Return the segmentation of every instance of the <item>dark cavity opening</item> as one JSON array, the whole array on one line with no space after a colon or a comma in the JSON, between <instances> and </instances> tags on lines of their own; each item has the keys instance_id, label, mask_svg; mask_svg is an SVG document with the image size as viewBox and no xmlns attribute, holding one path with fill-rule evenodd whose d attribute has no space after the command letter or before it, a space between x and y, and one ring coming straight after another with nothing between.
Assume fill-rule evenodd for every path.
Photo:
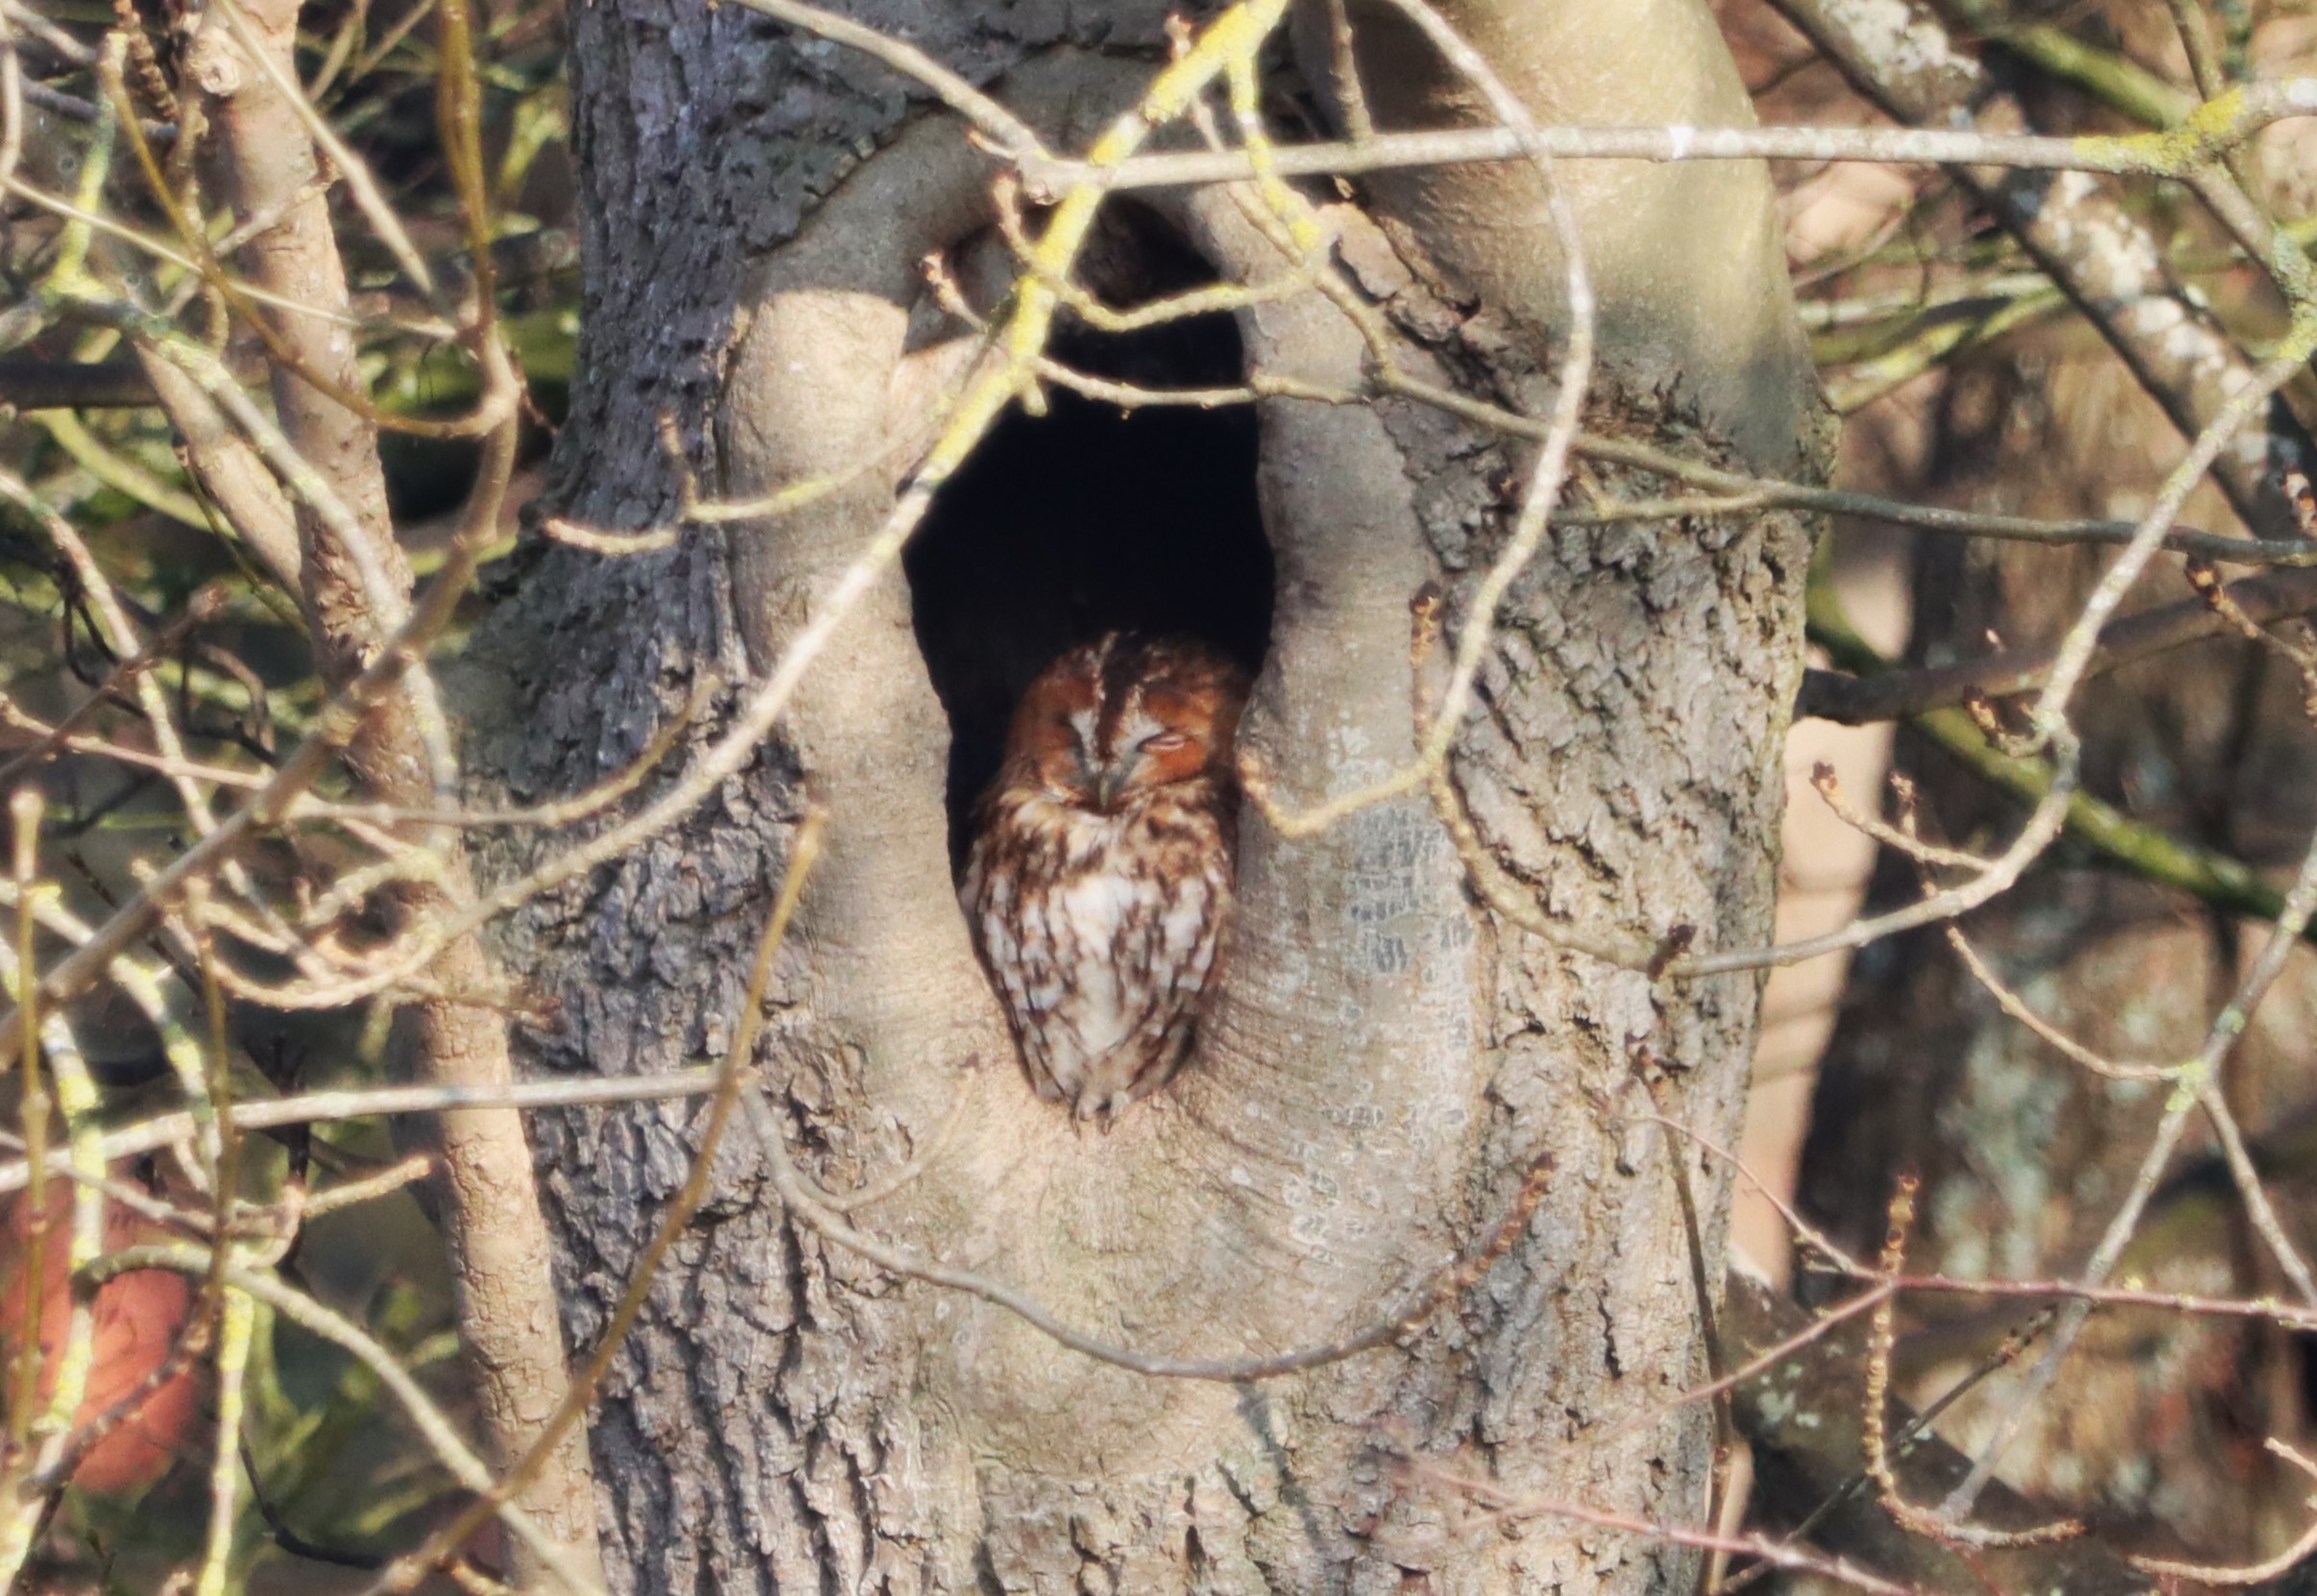
<instances>
[{"instance_id":1,"label":"dark cavity opening","mask_svg":"<svg viewBox=\"0 0 2317 1596\"><path fill-rule=\"evenodd\" d=\"M942 493L905 556L917 639L953 730L948 795L953 860L961 862L972 807L1000 765L1008 717L1028 683L1057 654L1114 628L1199 636L1233 654L1251 673L1261 666L1271 620L1274 572L1256 496L1257 421L1251 406L1145 406L1128 410L1050 386L1045 418L1011 412ZM1125 334L1101 334L1072 318L1057 329L1052 353L1079 371L1146 388L1214 387L1243 381L1242 341L1229 315L1207 315ZM1213 270L1151 214L1117 203L1121 220L1105 231L1096 291L1112 303L1135 302L1214 281Z\"/></svg>"}]
</instances>

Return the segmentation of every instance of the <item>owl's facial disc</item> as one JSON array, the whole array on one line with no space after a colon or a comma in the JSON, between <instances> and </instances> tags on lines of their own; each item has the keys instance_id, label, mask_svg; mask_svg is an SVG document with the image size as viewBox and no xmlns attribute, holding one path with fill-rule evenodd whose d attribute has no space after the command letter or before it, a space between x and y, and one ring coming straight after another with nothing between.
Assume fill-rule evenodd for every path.
<instances>
[{"instance_id":1,"label":"owl's facial disc","mask_svg":"<svg viewBox=\"0 0 2317 1596\"><path fill-rule=\"evenodd\" d=\"M1057 803L1110 815L1144 797L1200 777L1226 781L1232 737L1244 686L1225 663L1210 660L1194 645L1175 642L1147 643L1115 633L1056 660L1025 695L1012 736L1018 775Z\"/></svg>"}]
</instances>

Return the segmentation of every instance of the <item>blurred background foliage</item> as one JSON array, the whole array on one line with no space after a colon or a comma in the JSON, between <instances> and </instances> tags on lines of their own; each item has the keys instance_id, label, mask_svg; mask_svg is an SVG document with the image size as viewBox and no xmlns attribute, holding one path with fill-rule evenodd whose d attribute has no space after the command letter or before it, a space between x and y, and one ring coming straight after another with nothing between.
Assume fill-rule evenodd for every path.
<instances>
[{"instance_id":1,"label":"blurred background foliage","mask_svg":"<svg viewBox=\"0 0 2317 1596\"><path fill-rule=\"evenodd\" d=\"M177 707L189 757L246 772L263 771L302 735L323 697L295 597L268 582L180 464L173 431L113 329L78 319L52 290L66 229L57 215L14 199L0 207L0 463L80 532L139 625L172 644L154 671ZM276 1320L258 1337L243 1458L248 1482L233 1564L251 1591L357 1588L463 1500L362 1365L300 1327ZM578 320L559 3L481 7L480 60L503 328L529 383L521 484L528 495L567 402ZM465 278L464 228L440 153L431 0L351 0L305 8L299 65L312 100L366 163L429 263L455 283ZM281 1266L290 1279L369 1329L456 1416L465 1407L447 1262L425 1204L407 1188L311 1221ZM37 524L13 506L0 506L0 680L12 712L0 729L0 766L40 739L20 716L53 724L93 696L118 699L122 685L80 582ZM135 29L168 75L194 19L168 1L114 9L70 0L25 10L9 3L26 98L22 180L58 195L83 187L99 90L87 60L109 30ZM187 834L178 796L157 773L94 754L67 753L46 764L43 856L77 913L95 920ZM207 1436L179 1435L176 1466L122 1491L67 1490L35 1579L72 1588L153 1592L200 1550L208 1505ZM375 402L397 415L448 416L474 402L472 365L443 340L356 207L332 212L361 316L363 370ZM227 1005L242 1096L379 1082L386 1069L385 1011L295 1016ZM475 473L474 445L387 432L380 443L398 531L423 577ZM108 1091L108 1119L125 1123L176 1097L152 1030L119 1002L79 1014L80 1039ZM389 1168L407 1150L375 1121L313 1126L272 1143L273 1183L293 1171L318 1191ZM187 320L261 394L263 346L197 304ZM167 228L123 154L100 200L105 213L159 234ZM188 273L99 239L103 272L131 272L157 301L185 294ZM253 860L281 881L327 879L327 839L307 834ZM223 597L213 616L190 629L170 624L205 588ZM122 1173L165 1191L173 1176L165 1155ZM140 113L166 124L171 108L146 103Z\"/></svg>"}]
</instances>

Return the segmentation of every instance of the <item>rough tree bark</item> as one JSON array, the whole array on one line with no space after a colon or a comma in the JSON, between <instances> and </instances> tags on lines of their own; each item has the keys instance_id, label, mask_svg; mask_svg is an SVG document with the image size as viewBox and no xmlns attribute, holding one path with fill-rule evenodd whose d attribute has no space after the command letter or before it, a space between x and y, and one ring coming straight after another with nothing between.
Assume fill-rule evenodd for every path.
<instances>
[{"instance_id":1,"label":"rough tree bark","mask_svg":"<svg viewBox=\"0 0 2317 1596\"><path fill-rule=\"evenodd\" d=\"M1530 1518L1463 1532L1453 1496L1394 1464L1400 1451L1538 1494L1694 1523L1708 1495L1709 1415L1664 1405L1706 1367L1674 1167L1686 1160L1716 1280L1726 1181L1647 1121L1652 1096L1719 1137L1735 1129L1755 1020L1756 978L1657 984L1530 938L1476 906L1445 833L1420 799L1373 806L1307 842L1243 821L1237 944L1197 1056L1168 1092L1090 1137L1031 1098L952 901L944 786L949 728L909 628L911 595L893 572L849 620L756 765L677 831L534 907L503 931L501 953L562 1015L528 1046L544 1070L663 1071L722 1048L790 829L809 793L835 821L774 984L763 1076L807 1166L835 1191L879 1178L956 1123L922 1175L859 1216L869 1228L1026 1290L1089 1333L1153 1353L1231 1357L1312 1345L1370 1321L1499 1217L1540 1154L1558 1170L1533 1225L1472 1293L1391 1347L1260 1389L1148 1379L1079 1357L980 1302L883 1274L784 1215L743 1142L622 1356L593 1429L607 1560L622 1589L1626 1590L1670 1589L1691 1565L1663 1544ZM983 160L881 71L727 7L608 0L574 11L574 123L587 207L586 329L558 495L577 520L641 527L676 505L657 417L669 412L705 482L735 496L859 461L912 426L952 351L910 343L918 256L987 227ZM1577 931L1738 949L1768 939L1785 716L1797 680L1803 529L1778 519L1563 532L1512 589L1453 768L1498 862ZM1409 599L1439 579L1458 628L1533 452L1411 404L1265 403L1257 487L1278 576L1271 641L1245 733L1290 803L1351 789L1412 756ZM905 449L805 513L627 559L540 553L468 654L477 766L520 799L577 789L636 753L703 677L761 674L890 505ZM1702 188L1733 235L1612 301L1592 424L1781 470L1820 455L1761 171L1724 167ZM1392 240L1339 205L1340 252L1391 320L1409 366L1543 416L1561 337L1533 173L1503 168L1376 194ZM1636 14L1476 0L1444 8L1541 113L1713 122L1748 114L1703 4L1671 0ZM856 9L1020 106L1062 148L1077 148L1161 57L1160 8L1132 0L1051 10L898 0ZM691 1147L682 1108L543 1120L538 1163L565 1245L564 1299L575 1338L599 1328ZM1342 317L1308 296L1242 315L1247 362L1341 386L1361 379L1363 349ZM1227 280L1273 276L1282 265L1224 195L1162 199L1157 210ZM1399 40L1362 65L1385 123L1471 113ZM1674 207L1632 173L1613 205L1576 173L1588 250L1615 259ZM1700 300L1748 305L1745 323L1675 314ZM1455 230L1475 206L1502 221L1493 242ZM1596 472L1600 493L1653 491Z\"/></svg>"}]
</instances>

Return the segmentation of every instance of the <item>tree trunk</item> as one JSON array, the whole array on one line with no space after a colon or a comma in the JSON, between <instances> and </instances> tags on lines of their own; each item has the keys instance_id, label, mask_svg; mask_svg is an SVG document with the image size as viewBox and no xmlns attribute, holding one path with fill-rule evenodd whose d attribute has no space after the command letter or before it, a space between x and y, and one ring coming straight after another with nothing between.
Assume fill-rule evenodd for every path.
<instances>
[{"instance_id":1,"label":"tree trunk","mask_svg":"<svg viewBox=\"0 0 2317 1596\"><path fill-rule=\"evenodd\" d=\"M1709 1492L1710 1413L1668 1402L1707 1374L1696 1279L1719 1280L1726 1178L1647 1119L1656 1105L1720 1139L1736 1127L1756 1016L1755 977L1658 983L1523 933L1478 905L1448 834L1420 797L1377 804L1303 841L1242 820L1239 913L1222 990L1184 1073L1100 1135L1032 1097L952 899L950 831L992 696L1021 686L1020 637L1122 603L1140 507L1100 483L1064 548L1109 576L1034 556L968 614L933 572L1004 559L1019 528L981 508L1062 493L1073 427L1109 423L1056 399L1054 421L1014 420L924 534L956 560L887 572L844 622L755 762L675 830L534 906L503 931L501 953L560 1013L530 1052L543 1071L668 1071L725 1047L758 930L807 800L830 809L830 842L770 990L761 1076L803 1167L833 1192L874 1183L948 1134L917 1177L854 1217L867 1230L1026 1292L1085 1333L1153 1355L1232 1358L1318 1345L1401 1310L1418 1285L1498 1225L1540 1157L1557 1170L1534 1220L1471 1291L1377 1351L1256 1386L1148 1378L1068 1351L1003 1310L874 1268L779 1206L756 1146L739 1139L603 1391L593 1434L608 1563L622 1589L1643 1590L1686 1581L1687 1555L1649 1540L1521 1516L1470 1529L1432 1463L1521 1495L1696 1523ZM760 680L886 516L957 346L927 338L918 259L988 231L987 160L862 58L783 35L743 10L607 0L573 11L574 125L587 209L584 351L559 455L561 505L582 522L641 528L678 508L658 418L669 414L705 488L733 496L872 462L836 492L780 520L688 527L673 548L620 559L553 547L530 561L466 657L478 766L518 800L578 790L636 755L703 678ZM1495 861L1578 936L1742 949L1769 938L1784 724L1798 672L1802 529L1764 518L1560 530L1509 592L1452 768ZM1237 484L1269 557L1187 572L1188 618L1235 582L1268 588L1268 641L1244 736L1291 807L1354 789L1413 757L1410 599L1436 580L1459 636L1533 450L1400 399L1355 406L1271 399ZM1684 331L1614 305L1588 425L1779 469L1818 455L1761 171L1727 166L1709 186L1740 235L1636 294L1748 294L1773 310L1747 333ZM1495 167L1458 180L1504 227L1496 243L1446 236L1421 182L1374 196L1388 234L1342 204L1328 214L1409 369L1542 417L1562 344L1533 173ZM1163 42L1152 6L968 7L917 0L858 10L1000 95L1068 151L1131 102ZM1443 7L1543 114L1581 81L1601 120L1743 118L1745 102L1702 3L1647 12L1665 47L1619 109L1626 29L1581 5ZM599 1330L692 1147L686 1108L543 1118L539 1167L563 1241L567 1327L583 1343ZM1309 294L1240 313L1245 367L1358 388L1367 351L1339 312ZM1287 264L1219 189L1150 200L1144 220L1226 282L1275 278ZM1392 100L1393 72L1431 69L1381 54L1363 63L1388 127L1454 113L1441 85ZM1233 456L1229 418L1187 438L1164 473L1205 493ZM1628 249L1631 201L1585 209L1587 252ZM1157 561L1205 560L1207 516L1186 499ZM1163 416L1121 422L1128 450L1176 447ZM1676 1165L1701 1203L1706 1256L1692 1269ZM1601 469L1587 482L1609 497L1661 491Z\"/></svg>"}]
</instances>

